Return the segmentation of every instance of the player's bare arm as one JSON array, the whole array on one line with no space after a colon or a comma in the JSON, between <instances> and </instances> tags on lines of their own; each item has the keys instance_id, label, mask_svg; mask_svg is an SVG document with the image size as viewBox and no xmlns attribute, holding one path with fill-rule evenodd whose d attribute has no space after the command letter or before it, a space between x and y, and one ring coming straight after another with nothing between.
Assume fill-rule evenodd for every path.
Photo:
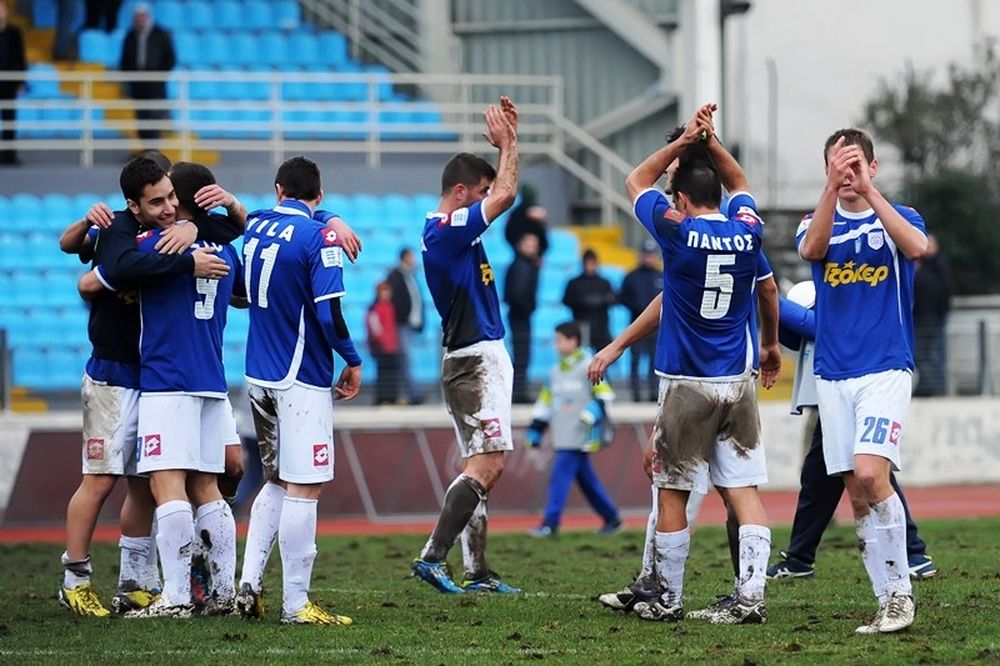
<instances>
[{"instance_id":1,"label":"player's bare arm","mask_svg":"<svg viewBox=\"0 0 1000 666\"><path fill-rule=\"evenodd\" d=\"M197 240L198 230L197 226L185 221L180 221L161 231L160 238L154 247L161 254L178 254L182 253L191 247Z\"/></svg>"},{"instance_id":2,"label":"player's bare arm","mask_svg":"<svg viewBox=\"0 0 1000 666\"><path fill-rule=\"evenodd\" d=\"M907 221L880 192L872 183L870 171L867 164L862 161L852 165L853 177L851 184L852 189L863 198L876 213L886 232L899 249L908 259L913 260L920 258L926 251L928 242L926 235Z\"/></svg>"},{"instance_id":3,"label":"player's bare arm","mask_svg":"<svg viewBox=\"0 0 1000 666\"><path fill-rule=\"evenodd\" d=\"M217 184L210 184L199 189L194 198L196 204L207 211L219 206L224 207L227 211L229 219L236 222L241 226L245 225L247 217L247 211L237 197Z\"/></svg>"},{"instance_id":4,"label":"player's bare arm","mask_svg":"<svg viewBox=\"0 0 1000 666\"><path fill-rule=\"evenodd\" d=\"M731 193L750 191L750 186L744 171L737 161L721 142L715 134L712 132L707 135L706 146L709 154L725 189Z\"/></svg>"},{"instance_id":5,"label":"player's bare arm","mask_svg":"<svg viewBox=\"0 0 1000 666\"><path fill-rule=\"evenodd\" d=\"M333 399L349 401L358 395L361 385L361 366L345 366L334 388L335 394Z\"/></svg>"},{"instance_id":6,"label":"player's bare arm","mask_svg":"<svg viewBox=\"0 0 1000 666\"><path fill-rule=\"evenodd\" d=\"M834 215L838 199L838 190L853 177L852 165L863 161L863 155L858 146L845 146L843 136L830 148L830 158L827 167L827 180L807 231L799 249L800 256L807 261L821 261L826 255L832 234Z\"/></svg>"},{"instance_id":7,"label":"player's bare arm","mask_svg":"<svg viewBox=\"0 0 1000 666\"><path fill-rule=\"evenodd\" d=\"M73 254L79 254L91 244L87 234L90 226L96 226L102 229L108 228L112 222L114 213L104 202L97 202L90 208L84 218L68 226L60 237L60 248L64 253Z\"/></svg>"},{"instance_id":8,"label":"player's bare arm","mask_svg":"<svg viewBox=\"0 0 1000 666\"><path fill-rule=\"evenodd\" d=\"M327 226L335 232L341 247L351 262L355 263L362 249L362 241L348 224L338 216L334 216L327 221Z\"/></svg>"},{"instance_id":9,"label":"player's bare arm","mask_svg":"<svg viewBox=\"0 0 1000 666\"><path fill-rule=\"evenodd\" d=\"M770 389L776 384L780 376L781 364L782 359L778 340L779 296L777 285L773 276L758 282L756 287L758 308L760 319L760 366L761 382L765 389Z\"/></svg>"},{"instance_id":10,"label":"player's bare arm","mask_svg":"<svg viewBox=\"0 0 1000 666\"><path fill-rule=\"evenodd\" d=\"M597 384L603 380L607 368L620 358L624 351L632 345L657 330L662 306L662 292L656 296L636 319L620 334L609 344L595 354L588 368L588 377L592 383Z\"/></svg>"},{"instance_id":11,"label":"player's bare arm","mask_svg":"<svg viewBox=\"0 0 1000 666\"><path fill-rule=\"evenodd\" d=\"M487 129L484 135L489 143L500 150L496 177L489 194L482 202L482 210L488 220L493 220L511 207L517 196L519 177L519 161L517 127L517 109L508 97L501 97L500 106L491 105L484 113Z\"/></svg>"},{"instance_id":12,"label":"player's bare arm","mask_svg":"<svg viewBox=\"0 0 1000 666\"><path fill-rule=\"evenodd\" d=\"M216 249L208 247L203 247L195 250L192 254L194 261L194 269L193 273L194 277L215 279L226 276L229 271L229 267L226 261L214 254Z\"/></svg>"},{"instance_id":13,"label":"player's bare arm","mask_svg":"<svg viewBox=\"0 0 1000 666\"><path fill-rule=\"evenodd\" d=\"M86 301L91 301L104 289L104 285L100 281L93 270L84 274L78 281L78 291L81 298Z\"/></svg>"},{"instance_id":14,"label":"player's bare arm","mask_svg":"<svg viewBox=\"0 0 1000 666\"><path fill-rule=\"evenodd\" d=\"M649 156L630 173L625 182L630 201L634 202L643 191L654 186L666 171L668 166L683 153L684 149L699 140L703 131L707 134L714 133L714 129L711 125L711 116L709 112L707 116L704 110L710 107L714 110L715 104L707 104L702 107L689 122L680 138L664 146Z\"/></svg>"}]
</instances>

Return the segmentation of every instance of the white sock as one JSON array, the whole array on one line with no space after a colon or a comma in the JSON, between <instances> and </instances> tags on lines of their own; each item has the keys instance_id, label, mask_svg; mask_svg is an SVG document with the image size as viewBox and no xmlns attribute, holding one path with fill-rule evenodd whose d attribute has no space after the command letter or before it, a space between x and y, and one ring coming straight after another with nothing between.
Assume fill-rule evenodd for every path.
<instances>
[{"instance_id":1,"label":"white sock","mask_svg":"<svg viewBox=\"0 0 1000 666\"><path fill-rule=\"evenodd\" d=\"M886 499L871 506L874 519L876 537L878 541L886 578L886 593L912 595L912 585L910 580L906 542L905 513L900 497L895 492Z\"/></svg>"},{"instance_id":2,"label":"white sock","mask_svg":"<svg viewBox=\"0 0 1000 666\"><path fill-rule=\"evenodd\" d=\"M283 589L283 610L286 615L293 615L303 609L307 603L313 565L317 552L315 543L317 510L318 500L311 500L286 496L283 501L278 540L282 565Z\"/></svg>"},{"instance_id":3,"label":"white sock","mask_svg":"<svg viewBox=\"0 0 1000 666\"><path fill-rule=\"evenodd\" d=\"M249 583L253 590L259 592L261 588L263 573L277 537L286 492L281 486L271 483L265 483L254 500L251 510L240 584Z\"/></svg>"},{"instance_id":4,"label":"white sock","mask_svg":"<svg viewBox=\"0 0 1000 666\"><path fill-rule=\"evenodd\" d=\"M700 512L704 500L707 496L707 494L703 494L697 491L690 491L685 511L687 522L689 526L695 522Z\"/></svg>"},{"instance_id":5,"label":"white sock","mask_svg":"<svg viewBox=\"0 0 1000 666\"><path fill-rule=\"evenodd\" d=\"M145 589L153 591L160 591L162 587L160 576L159 567L158 550L151 536L149 546L146 550L147 555L141 576L140 585ZM156 535L158 527L155 515L151 525L150 535Z\"/></svg>"},{"instance_id":6,"label":"white sock","mask_svg":"<svg viewBox=\"0 0 1000 666\"><path fill-rule=\"evenodd\" d=\"M755 602L763 600L765 587L767 563L770 555L771 537L770 529L764 525L741 525L739 529L739 561L740 575L737 588L740 596L746 601Z\"/></svg>"},{"instance_id":7,"label":"white sock","mask_svg":"<svg viewBox=\"0 0 1000 666\"><path fill-rule=\"evenodd\" d=\"M676 532L656 532L655 536L656 548L656 568L660 583L661 601L667 607L682 605L684 570L690 546L690 530L686 528Z\"/></svg>"},{"instance_id":8,"label":"white sock","mask_svg":"<svg viewBox=\"0 0 1000 666\"><path fill-rule=\"evenodd\" d=\"M881 554L881 549L875 529L875 518L871 512L865 516L856 520L856 534L858 538L858 545L864 566L872 585L874 594L881 603L886 597L886 585L887 581L884 560Z\"/></svg>"},{"instance_id":9,"label":"white sock","mask_svg":"<svg viewBox=\"0 0 1000 666\"><path fill-rule=\"evenodd\" d=\"M213 591L222 601L235 597L236 543L236 533L234 517L227 502L221 499L198 507L195 518L196 533L201 536L201 540L207 547L207 557L211 574Z\"/></svg>"},{"instance_id":10,"label":"white sock","mask_svg":"<svg viewBox=\"0 0 1000 666\"><path fill-rule=\"evenodd\" d=\"M190 504L186 501L175 500L166 502L158 507L155 513L158 525L156 538L163 568L164 580L163 596L169 605L186 605L191 603L190 573L191 569L191 547L194 537L193 512Z\"/></svg>"},{"instance_id":11,"label":"white sock","mask_svg":"<svg viewBox=\"0 0 1000 666\"><path fill-rule=\"evenodd\" d=\"M658 489L652 485L652 507L647 522L642 559L642 566L637 581L643 588L651 590L656 588L651 584L655 582L655 545L656 525L658 518Z\"/></svg>"},{"instance_id":12,"label":"white sock","mask_svg":"<svg viewBox=\"0 0 1000 666\"><path fill-rule=\"evenodd\" d=\"M130 590L138 588L144 588L144 582L148 552L152 548L151 537L131 537L123 535L119 539L120 557L120 567L118 585L118 590Z\"/></svg>"},{"instance_id":13,"label":"white sock","mask_svg":"<svg viewBox=\"0 0 1000 666\"><path fill-rule=\"evenodd\" d=\"M61 557L61 562L64 568L64 579L63 586L68 589L72 589L81 585L89 583L92 572L92 568L89 554L84 560L74 561L70 560L66 551Z\"/></svg>"}]
</instances>

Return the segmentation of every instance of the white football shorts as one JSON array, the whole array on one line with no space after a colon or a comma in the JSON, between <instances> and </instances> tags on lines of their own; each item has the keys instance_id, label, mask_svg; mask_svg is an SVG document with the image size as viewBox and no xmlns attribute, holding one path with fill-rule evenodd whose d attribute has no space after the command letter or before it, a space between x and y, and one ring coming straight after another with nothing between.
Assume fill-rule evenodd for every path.
<instances>
[{"instance_id":1,"label":"white football shorts","mask_svg":"<svg viewBox=\"0 0 1000 666\"><path fill-rule=\"evenodd\" d=\"M240 442L232 407L228 398L213 398L179 394L146 393L139 398L139 425L137 445L138 471L144 473L167 470L187 470L215 474L224 473L225 447Z\"/></svg>"},{"instance_id":2,"label":"white football shorts","mask_svg":"<svg viewBox=\"0 0 1000 666\"><path fill-rule=\"evenodd\" d=\"M900 370L890 370L842 380L825 380L817 377L816 381L823 440L823 450L828 474L835 475L854 470L854 455L863 454L879 456L889 460L893 470L901 470L899 448L902 428L909 406L912 388L911 372Z\"/></svg>"},{"instance_id":3,"label":"white football shorts","mask_svg":"<svg viewBox=\"0 0 1000 666\"><path fill-rule=\"evenodd\" d=\"M333 389L321 389L295 384L286 389L266 388L249 384L249 397L265 479L271 481L278 480L300 484L314 484L327 482L334 478L333 415Z\"/></svg>"},{"instance_id":4,"label":"white football shorts","mask_svg":"<svg viewBox=\"0 0 1000 666\"><path fill-rule=\"evenodd\" d=\"M452 419L463 458L490 452L513 450L512 415L513 366L509 355L502 340L490 340L475 343L467 347L445 353L442 360L442 382L445 402Z\"/></svg>"},{"instance_id":5,"label":"white football shorts","mask_svg":"<svg viewBox=\"0 0 1000 666\"><path fill-rule=\"evenodd\" d=\"M707 493L709 479L715 487L738 488L762 485L767 482L766 458L760 435L760 424L754 375L748 374L739 380L718 382L676 378L661 378L660 383L657 417L653 427L653 482L656 487Z\"/></svg>"},{"instance_id":6,"label":"white football shorts","mask_svg":"<svg viewBox=\"0 0 1000 666\"><path fill-rule=\"evenodd\" d=\"M82 474L105 475L136 475L135 443L137 434L139 391L95 381L85 373L82 380L81 393L83 412L83 433Z\"/></svg>"}]
</instances>

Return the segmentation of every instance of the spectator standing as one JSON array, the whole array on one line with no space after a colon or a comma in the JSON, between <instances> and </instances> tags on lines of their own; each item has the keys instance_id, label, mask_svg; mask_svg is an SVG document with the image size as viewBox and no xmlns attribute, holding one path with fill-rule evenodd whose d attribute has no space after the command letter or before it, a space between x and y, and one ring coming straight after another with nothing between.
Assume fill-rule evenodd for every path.
<instances>
[{"instance_id":1,"label":"spectator standing","mask_svg":"<svg viewBox=\"0 0 1000 666\"><path fill-rule=\"evenodd\" d=\"M562 301L572 311L573 319L583 327L583 346L598 350L608 345L611 341L609 326L609 309L617 300L611 284L598 274L598 258L595 252L588 248L582 256L583 273L570 280L566 287Z\"/></svg>"},{"instance_id":2,"label":"spectator standing","mask_svg":"<svg viewBox=\"0 0 1000 666\"><path fill-rule=\"evenodd\" d=\"M395 321L397 326L399 343L399 367L397 375L397 389L393 392L411 404L418 404L422 402L422 397L412 377L411 364L411 355L412 337L424 330L424 308L421 292L415 277L417 267L414 251L405 247L399 254L399 264L388 274L387 281L392 291L392 301L395 311Z\"/></svg>"},{"instance_id":3,"label":"spectator standing","mask_svg":"<svg viewBox=\"0 0 1000 666\"><path fill-rule=\"evenodd\" d=\"M58 60L75 60L77 56L77 43L78 31L81 24L80 7L75 0L57 0L57 20L55 40L53 46L53 59Z\"/></svg>"},{"instance_id":4,"label":"spectator standing","mask_svg":"<svg viewBox=\"0 0 1000 666\"><path fill-rule=\"evenodd\" d=\"M118 20L118 13L123 0L86 0L85 5L85 28L90 29L99 29L109 33L116 31Z\"/></svg>"},{"instance_id":5,"label":"spectator standing","mask_svg":"<svg viewBox=\"0 0 1000 666\"><path fill-rule=\"evenodd\" d=\"M662 291L662 275L660 251L656 241L648 239L643 242L640 253L640 265L624 277L618 301L630 311L630 322L638 319L648 305ZM654 361L656 344L656 333L654 332L634 344L631 348L630 365L630 385L633 401L638 402L643 400L640 382L639 369L643 356L649 361L646 376L649 400L656 402L658 394L658 383L655 373Z\"/></svg>"},{"instance_id":6,"label":"spectator standing","mask_svg":"<svg viewBox=\"0 0 1000 666\"><path fill-rule=\"evenodd\" d=\"M18 27L8 24L8 8L6 0L0 0L0 72L22 72L27 68L23 35ZM13 141L16 135L13 124L16 120L16 111L13 105L18 94L26 88L23 80L5 80L0 83L0 123L9 124L0 131L0 141ZM16 150L8 147L0 148L0 165L18 165L19 161Z\"/></svg>"},{"instance_id":7,"label":"spectator standing","mask_svg":"<svg viewBox=\"0 0 1000 666\"><path fill-rule=\"evenodd\" d=\"M146 72L170 72L175 66L176 60L174 47L170 33L155 24L149 5L143 3L136 5L133 16L133 27L127 34L123 44L121 58L121 69L125 71ZM127 84L129 97L142 103L149 100L166 100L166 81L132 81ZM160 120L170 117L165 107L157 109L136 109L136 117L139 121ZM140 139L160 139L160 129L139 128L138 133Z\"/></svg>"},{"instance_id":8,"label":"spectator standing","mask_svg":"<svg viewBox=\"0 0 1000 666\"><path fill-rule=\"evenodd\" d=\"M537 295L540 267L540 238L533 233L526 233L521 235L516 246L516 256L507 273L504 288L504 301L508 306L508 320L512 338L514 375L513 384L513 403L529 403L533 402L528 393L528 382L527 373L530 362L531 340L531 318L537 306Z\"/></svg>"},{"instance_id":9,"label":"spectator standing","mask_svg":"<svg viewBox=\"0 0 1000 666\"><path fill-rule=\"evenodd\" d=\"M525 185L521 191L521 203L510 213L505 230L505 237L507 241L516 252L520 239L526 234L533 234L537 237L539 244L538 257L544 256L548 248L548 226L546 209L537 204L537 194L532 187Z\"/></svg>"},{"instance_id":10,"label":"spectator standing","mask_svg":"<svg viewBox=\"0 0 1000 666\"><path fill-rule=\"evenodd\" d=\"M946 327L951 302L952 282L950 267L946 257L940 254L938 241L934 235L929 235L927 251L917 262L914 283L915 360L918 380L914 396L938 396L947 394L947 350Z\"/></svg>"},{"instance_id":11,"label":"spectator standing","mask_svg":"<svg viewBox=\"0 0 1000 666\"><path fill-rule=\"evenodd\" d=\"M377 377L375 391L375 405L396 404L398 397L398 381L400 370L399 366L401 357L398 318L393 304L394 292L387 280L378 284L376 288L376 298L368 310L367 319L367 328L369 347L376 362Z\"/></svg>"}]
</instances>

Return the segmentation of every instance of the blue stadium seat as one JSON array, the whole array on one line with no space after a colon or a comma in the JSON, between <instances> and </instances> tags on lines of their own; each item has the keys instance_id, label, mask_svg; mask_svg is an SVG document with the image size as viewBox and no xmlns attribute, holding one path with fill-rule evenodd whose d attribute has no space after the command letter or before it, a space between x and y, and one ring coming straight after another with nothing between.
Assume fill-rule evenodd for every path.
<instances>
[{"instance_id":1,"label":"blue stadium seat","mask_svg":"<svg viewBox=\"0 0 1000 666\"><path fill-rule=\"evenodd\" d=\"M217 27L212 9L209 2L195 0L188 2L185 6L185 14L188 28L196 30L209 30ZM176 37L180 32L174 34L176 39Z\"/></svg>"},{"instance_id":2,"label":"blue stadium seat","mask_svg":"<svg viewBox=\"0 0 1000 666\"><path fill-rule=\"evenodd\" d=\"M234 30L244 28L244 18L240 4L231 0L218 1L213 3L213 7L215 11L214 22L216 27L228 30Z\"/></svg>"},{"instance_id":3,"label":"blue stadium seat","mask_svg":"<svg viewBox=\"0 0 1000 666\"><path fill-rule=\"evenodd\" d=\"M195 33L188 31L177 31L173 36L176 54L179 65L186 66L197 65L201 57L201 47L199 38ZM188 5L188 11L189 17L192 12L193 5Z\"/></svg>"},{"instance_id":4,"label":"blue stadium seat","mask_svg":"<svg viewBox=\"0 0 1000 666\"><path fill-rule=\"evenodd\" d=\"M44 228L61 229L70 223L80 218L82 215L74 215L74 208L73 201L69 196L62 194L47 194L42 197L41 202L42 215L40 222Z\"/></svg>"},{"instance_id":5,"label":"blue stadium seat","mask_svg":"<svg viewBox=\"0 0 1000 666\"><path fill-rule=\"evenodd\" d=\"M26 97L33 99L58 99L62 96L60 90L60 84L58 78L51 78L50 75L56 73L57 69L53 65L45 63L34 63L28 66L26 82L28 88Z\"/></svg>"},{"instance_id":6,"label":"blue stadium seat","mask_svg":"<svg viewBox=\"0 0 1000 666\"><path fill-rule=\"evenodd\" d=\"M439 201L439 197L428 194L417 195L412 198L412 216L419 220L423 220L428 212L436 211Z\"/></svg>"},{"instance_id":7,"label":"blue stadium seat","mask_svg":"<svg viewBox=\"0 0 1000 666\"><path fill-rule=\"evenodd\" d=\"M364 219L367 224L374 225L380 224L383 216L382 202L379 198L369 194L358 194L353 197L354 215L360 225Z\"/></svg>"},{"instance_id":8,"label":"blue stadium seat","mask_svg":"<svg viewBox=\"0 0 1000 666\"><path fill-rule=\"evenodd\" d=\"M348 61L347 50L347 42L345 36L339 32L331 31L324 31L319 34L320 62L334 68L338 68Z\"/></svg>"},{"instance_id":9,"label":"blue stadium seat","mask_svg":"<svg viewBox=\"0 0 1000 666\"><path fill-rule=\"evenodd\" d=\"M280 0L272 6L272 21L275 26L285 29L297 28L300 24L301 20L301 12L299 4L294 0Z\"/></svg>"},{"instance_id":10,"label":"blue stadium seat","mask_svg":"<svg viewBox=\"0 0 1000 666\"><path fill-rule=\"evenodd\" d=\"M109 52L111 49L111 41L109 36L104 32L100 30L85 30L80 33L78 44L78 53L80 61L106 64L109 57Z\"/></svg>"},{"instance_id":11,"label":"blue stadium seat","mask_svg":"<svg viewBox=\"0 0 1000 666\"><path fill-rule=\"evenodd\" d=\"M255 62L259 58L258 49L258 39L247 32L243 31L233 33L230 39L230 48L228 64L243 65L249 65Z\"/></svg>"},{"instance_id":12,"label":"blue stadium seat","mask_svg":"<svg viewBox=\"0 0 1000 666\"><path fill-rule=\"evenodd\" d=\"M315 35L303 32L294 34L290 39L288 49L292 64L307 65L315 64L319 58L319 40Z\"/></svg>"},{"instance_id":13,"label":"blue stadium seat","mask_svg":"<svg viewBox=\"0 0 1000 666\"><path fill-rule=\"evenodd\" d=\"M35 388L44 385L48 377L48 356L38 347L21 347L15 349L13 363L13 380L15 385Z\"/></svg>"},{"instance_id":14,"label":"blue stadium seat","mask_svg":"<svg viewBox=\"0 0 1000 666\"><path fill-rule=\"evenodd\" d=\"M243 17L244 27L255 30L261 30L266 29L272 26L272 14L270 5L268 3L256 0L252 0L243 4Z\"/></svg>"},{"instance_id":15,"label":"blue stadium seat","mask_svg":"<svg viewBox=\"0 0 1000 666\"><path fill-rule=\"evenodd\" d=\"M181 4L178 0L160 0L154 4L152 10L155 22L170 31L175 32L188 29L189 24L185 17L185 6Z\"/></svg>"},{"instance_id":16,"label":"blue stadium seat","mask_svg":"<svg viewBox=\"0 0 1000 666\"><path fill-rule=\"evenodd\" d=\"M626 271L618 266L608 265L604 265L599 268L599 274L610 282L612 287L617 291L620 287L625 275Z\"/></svg>"},{"instance_id":17,"label":"blue stadium seat","mask_svg":"<svg viewBox=\"0 0 1000 666\"><path fill-rule=\"evenodd\" d=\"M230 44L226 34L219 31L204 32L201 40L203 64L214 65L220 65L229 61L230 56L229 52Z\"/></svg>"},{"instance_id":18,"label":"blue stadium seat","mask_svg":"<svg viewBox=\"0 0 1000 666\"><path fill-rule=\"evenodd\" d=\"M331 193L325 196L321 205L322 209L338 215L350 224L351 224L354 217L354 209L353 204L349 197L341 194Z\"/></svg>"},{"instance_id":19,"label":"blue stadium seat","mask_svg":"<svg viewBox=\"0 0 1000 666\"><path fill-rule=\"evenodd\" d=\"M45 389L68 389L78 387L85 365L85 357L81 356L80 352L61 348L55 348L49 352L47 369L49 374L38 388Z\"/></svg>"},{"instance_id":20,"label":"blue stadium seat","mask_svg":"<svg viewBox=\"0 0 1000 666\"><path fill-rule=\"evenodd\" d=\"M55 0L35 0L33 4L33 23L36 28L48 29L55 28L58 22L58 7Z\"/></svg>"},{"instance_id":21,"label":"blue stadium seat","mask_svg":"<svg viewBox=\"0 0 1000 666\"><path fill-rule=\"evenodd\" d=\"M11 212L11 208L9 200L6 196L0 195L0 228L8 229L9 217Z\"/></svg>"},{"instance_id":22,"label":"blue stadium seat","mask_svg":"<svg viewBox=\"0 0 1000 666\"><path fill-rule=\"evenodd\" d=\"M284 34L274 31L268 31L261 36L259 40L259 49L257 53L258 59L264 64L272 66L282 66L290 64L291 60L289 53L289 40Z\"/></svg>"},{"instance_id":23,"label":"blue stadium seat","mask_svg":"<svg viewBox=\"0 0 1000 666\"><path fill-rule=\"evenodd\" d=\"M547 259L577 262L581 256L578 239L572 232L556 229L549 232L549 249Z\"/></svg>"}]
</instances>

